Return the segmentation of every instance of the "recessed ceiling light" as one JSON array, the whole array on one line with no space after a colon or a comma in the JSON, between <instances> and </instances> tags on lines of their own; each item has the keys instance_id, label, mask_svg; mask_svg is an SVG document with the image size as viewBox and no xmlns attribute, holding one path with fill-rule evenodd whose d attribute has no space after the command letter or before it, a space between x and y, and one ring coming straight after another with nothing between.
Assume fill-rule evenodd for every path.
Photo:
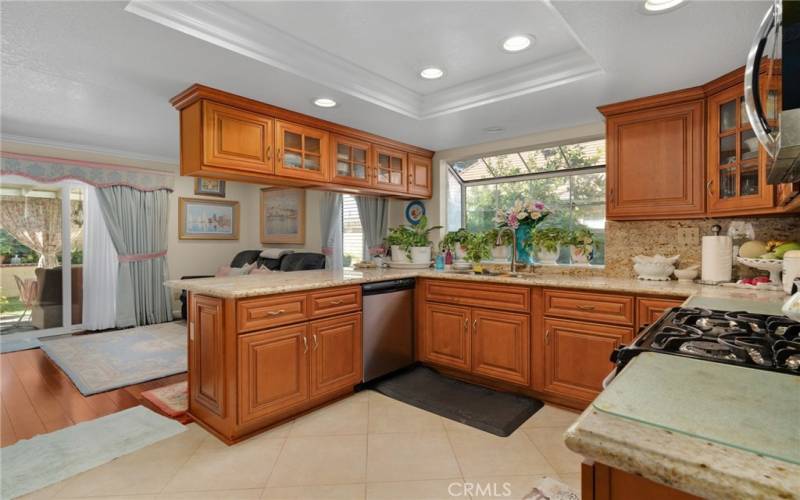
<instances>
[{"instance_id":1,"label":"recessed ceiling light","mask_svg":"<svg viewBox=\"0 0 800 500\"><path fill-rule=\"evenodd\" d=\"M485 132L490 133L500 133L505 131L505 128L497 126L492 126L484 129Z\"/></svg>"},{"instance_id":2,"label":"recessed ceiling light","mask_svg":"<svg viewBox=\"0 0 800 500\"><path fill-rule=\"evenodd\" d=\"M502 47L505 51L514 53L515 52L519 52L526 49L530 47L533 41L531 36L526 35L517 35L506 38L502 43Z\"/></svg>"},{"instance_id":3,"label":"recessed ceiling light","mask_svg":"<svg viewBox=\"0 0 800 500\"><path fill-rule=\"evenodd\" d=\"M330 98L318 98L313 101L313 102L316 106L326 108L331 108L336 106L337 102L334 100Z\"/></svg>"},{"instance_id":4,"label":"recessed ceiling light","mask_svg":"<svg viewBox=\"0 0 800 500\"><path fill-rule=\"evenodd\" d=\"M440 68L431 66L425 68L420 71L420 77L427 79L439 79L444 75L444 71Z\"/></svg>"},{"instance_id":5,"label":"recessed ceiling light","mask_svg":"<svg viewBox=\"0 0 800 500\"><path fill-rule=\"evenodd\" d=\"M648 13L662 13L673 10L683 4L685 0L645 0L643 6L644 10Z\"/></svg>"}]
</instances>

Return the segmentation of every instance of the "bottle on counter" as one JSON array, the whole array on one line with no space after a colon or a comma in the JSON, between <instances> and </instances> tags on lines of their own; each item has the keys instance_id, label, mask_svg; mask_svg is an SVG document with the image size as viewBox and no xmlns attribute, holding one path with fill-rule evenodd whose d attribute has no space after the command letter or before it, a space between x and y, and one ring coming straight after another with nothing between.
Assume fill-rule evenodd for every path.
<instances>
[{"instance_id":1,"label":"bottle on counter","mask_svg":"<svg viewBox=\"0 0 800 500\"><path fill-rule=\"evenodd\" d=\"M435 264L434 266L436 271L443 271L445 268L445 258L443 254L444 253L440 253L436 256L435 260Z\"/></svg>"}]
</instances>

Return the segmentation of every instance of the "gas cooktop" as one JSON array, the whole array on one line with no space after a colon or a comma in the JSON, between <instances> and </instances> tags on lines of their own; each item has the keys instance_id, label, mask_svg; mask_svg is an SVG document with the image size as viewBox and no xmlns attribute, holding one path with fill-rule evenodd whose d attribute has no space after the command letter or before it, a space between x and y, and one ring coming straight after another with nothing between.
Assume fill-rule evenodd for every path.
<instances>
[{"instance_id":1,"label":"gas cooktop","mask_svg":"<svg viewBox=\"0 0 800 500\"><path fill-rule=\"evenodd\" d=\"M620 371L638 353L646 351L658 352L793 374L800 375L800 324L785 317L754 314L742 311L725 312L698 308L679 308L667 310L659 320L645 329L630 346L617 349L611 357Z\"/></svg>"}]
</instances>

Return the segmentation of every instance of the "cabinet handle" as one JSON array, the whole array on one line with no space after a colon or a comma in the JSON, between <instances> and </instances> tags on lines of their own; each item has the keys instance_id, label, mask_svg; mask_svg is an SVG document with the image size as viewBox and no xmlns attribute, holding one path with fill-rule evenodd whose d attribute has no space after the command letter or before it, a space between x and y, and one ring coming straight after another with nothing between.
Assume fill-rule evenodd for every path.
<instances>
[{"instance_id":1,"label":"cabinet handle","mask_svg":"<svg viewBox=\"0 0 800 500\"><path fill-rule=\"evenodd\" d=\"M592 311L596 308L594 306L590 305L579 305L581 304L575 306L580 310L588 311Z\"/></svg>"},{"instance_id":2,"label":"cabinet handle","mask_svg":"<svg viewBox=\"0 0 800 500\"><path fill-rule=\"evenodd\" d=\"M713 180L709 180L706 184L707 192L708 194L713 196L713 189L712 191Z\"/></svg>"},{"instance_id":3,"label":"cabinet handle","mask_svg":"<svg viewBox=\"0 0 800 500\"><path fill-rule=\"evenodd\" d=\"M281 148L277 148L276 155L276 160L282 163L281 150Z\"/></svg>"},{"instance_id":4,"label":"cabinet handle","mask_svg":"<svg viewBox=\"0 0 800 500\"><path fill-rule=\"evenodd\" d=\"M464 322L464 328L465 334L468 333L469 327L469 318L466 318Z\"/></svg>"},{"instance_id":5,"label":"cabinet handle","mask_svg":"<svg viewBox=\"0 0 800 500\"><path fill-rule=\"evenodd\" d=\"M317 336L316 334L312 334L313 338L313 350L316 350L318 346L318 341Z\"/></svg>"},{"instance_id":6,"label":"cabinet handle","mask_svg":"<svg viewBox=\"0 0 800 500\"><path fill-rule=\"evenodd\" d=\"M337 300L329 302L330 305L339 305L343 303L345 301L341 300Z\"/></svg>"},{"instance_id":7,"label":"cabinet handle","mask_svg":"<svg viewBox=\"0 0 800 500\"><path fill-rule=\"evenodd\" d=\"M308 341L306 335L302 336L304 345L304 353L305 355L308 351Z\"/></svg>"},{"instance_id":8,"label":"cabinet handle","mask_svg":"<svg viewBox=\"0 0 800 500\"><path fill-rule=\"evenodd\" d=\"M548 328L545 333L545 341L546 345L549 345L550 330Z\"/></svg>"},{"instance_id":9,"label":"cabinet handle","mask_svg":"<svg viewBox=\"0 0 800 500\"><path fill-rule=\"evenodd\" d=\"M477 319L473 321L473 334L477 334Z\"/></svg>"},{"instance_id":10,"label":"cabinet handle","mask_svg":"<svg viewBox=\"0 0 800 500\"><path fill-rule=\"evenodd\" d=\"M190 341L194 341L195 335L194 326L194 322L191 322L189 325L189 339Z\"/></svg>"},{"instance_id":11,"label":"cabinet handle","mask_svg":"<svg viewBox=\"0 0 800 500\"><path fill-rule=\"evenodd\" d=\"M266 156L268 161L271 160L271 145L267 145Z\"/></svg>"},{"instance_id":12,"label":"cabinet handle","mask_svg":"<svg viewBox=\"0 0 800 500\"><path fill-rule=\"evenodd\" d=\"M614 190L615 189L611 188L609 190L609 200L613 206L614 203L615 205L615 195Z\"/></svg>"},{"instance_id":13,"label":"cabinet handle","mask_svg":"<svg viewBox=\"0 0 800 500\"><path fill-rule=\"evenodd\" d=\"M282 309L281 310L275 311L271 311L267 313L270 316L277 316L285 313L286 311Z\"/></svg>"}]
</instances>

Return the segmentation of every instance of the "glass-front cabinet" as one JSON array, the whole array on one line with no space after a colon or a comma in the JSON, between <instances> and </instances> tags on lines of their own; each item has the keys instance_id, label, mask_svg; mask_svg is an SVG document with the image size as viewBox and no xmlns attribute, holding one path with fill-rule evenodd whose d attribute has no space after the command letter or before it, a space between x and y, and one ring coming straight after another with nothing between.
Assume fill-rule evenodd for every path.
<instances>
[{"instance_id":1,"label":"glass-front cabinet","mask_svg":"<svg viewBox=\"0 0 800 500\"><path fill-rule=\"evenodd\" d=\"M401 192L405 192L407 188L406 182L407 178L407 156L405 152L386 147L374 145L373 148L373 166L375 170L373 185L377 188L381 189Z\"/></svg>"},{"instance_id":2,"label":"glass-front cabinet","mask_svg":"<svg viewBox=\"0 0 800 500\"><path fill-rule=\"evenodd\" d=\"M333 182L340 184L359 186L369 186L371 182L371 169L369 163L371 152L370 143L342 136L332 135L331 142L333 173Z\"/></svg>"},{"instance_id":3,"label":"glass-front cabinet","mask_svg":"<svg viewBox=\"0 0 800 500\"><path fill-rule=\"evenodd\" d=\"M743 84L738 84L708 98L708 132L707 213L712 214L725 214L747 210L768 210L775 207L775 187L766 183L767 154L760 145L748 119L745 109ZM777 125L778 111L780 107L780 77L774 77L769 81L762 79L762 103L771 126Z\"/></svg>"},{"instance_id":4,"label":"glass-front cabinet","mask_svg":"<svg viewBox=\"0 0 800 500\"><path fill-rule=\"evenodd\" d=\"M311 180L326 181L328 177L329 160L328 151L329 136L327 132L317 129L277 120L276 124L277 142L277 151L276 174L284 176Z\"/></svg>"}]
</instances>

